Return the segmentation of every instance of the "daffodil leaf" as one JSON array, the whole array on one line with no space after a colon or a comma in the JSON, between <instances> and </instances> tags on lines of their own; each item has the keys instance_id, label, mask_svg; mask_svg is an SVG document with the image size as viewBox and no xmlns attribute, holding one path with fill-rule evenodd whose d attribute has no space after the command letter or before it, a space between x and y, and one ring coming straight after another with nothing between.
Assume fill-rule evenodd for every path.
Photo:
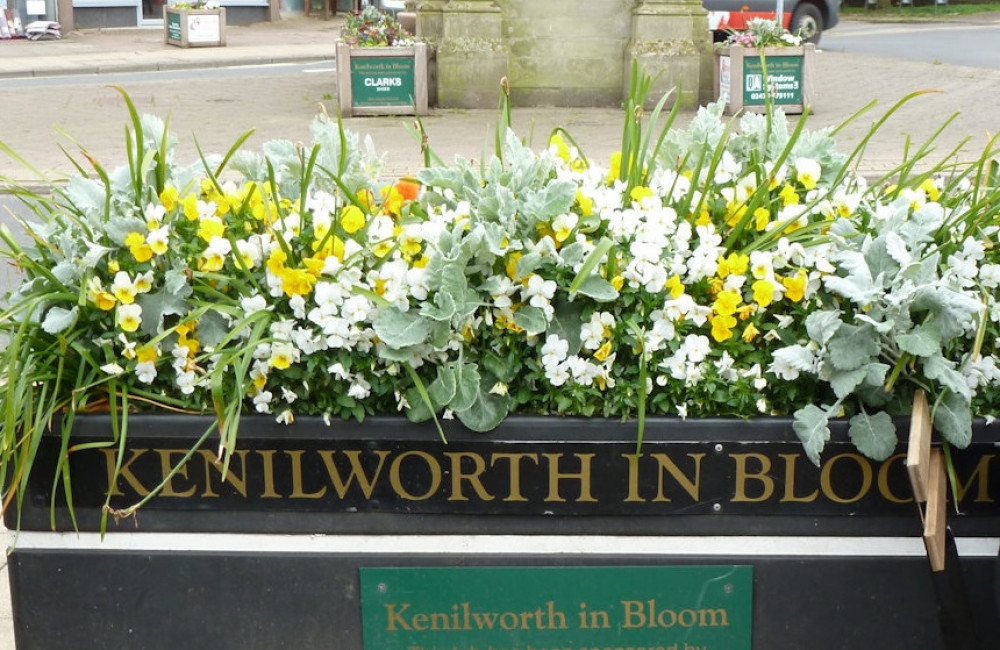
<instances>
[{"instance_id":1,"label":"daffodil leaf","mask_svg":"<svg viewBox=\"0 0 1000 650\"><path fill-rule=\"evenodd\" d=\"M949 391L941 401L935 407L933 416L934 426L948 442L959 448L965 448L970 444L972 436L972 429L971 412L969 402L961 396Z\"/></svg>"},{"instance_id":2,"label":"daffodil leaf","mask_svg":"<svg viewBox=\"0 0 1000 650\"><path fill-rule=\"evenodd\" d=\"M941 334L931 322L920 326L912 331L911 333L898 335L895 339L901 350L915 356L928 357L939 353L941 349Z\"/></svg>"},{"instance_id":3,"label":"daffodil leaf","mask_svg":"<svg viewBox=\"0 0 1000 650\"><path fill-rule=\"evenodd\" d=\"M891 418L886 412L881 411L872 416L862 412L852 417L849 424L849 436L860 452L870 458L877 461L886 460L896 448L898 441L896 430Z\"/></svg>"},{"instance_id":4,"label":"daffodil leaf","mask_svg":"<svg viewBox=\"0 0 1000 650\"><path fill-rule=\"evenodd\" d=\"M577 288L576 292L591 298L599 302L607 302L615 300L619 297L619 292L605 279L595 275L592 275L585 278Z\"/></svg>"},{"instance_id":5,"label":"daffodil leaf","mask_svg":"<svg viewBox=\"0 0 1000 650\"><path fill-rule=\"evenodd\" d=\"M842 324L840 312L827 310L810 313L805 322L807 332L810 338L821 345L826 345Z\"/></svg>"},{"instance_id":6,"label":"daffodil leaf","mask_svg":"<svg viewBox=\"0 0 1000 650\"><path fill-rule=\"evenodd\" d=\"M418 314L410 312L402 312L398 308L393 307L382 310L374 320L373 327L376 333L389 347L402 348L420 344L426 341L430 333L430 324Z\"/></svg>"},{"instance_id":7,"label":"daffodil leaf","mask_svg":"<svg viewBox=\"0 0 1000 650\"><path fill-rule=\"evenodd\" d=\"M458 361L450 365L453 371L455 379L455 393L453 397L445 406L457 412L467 409L476 401L478 392L480 388L480 374L477 365Z\"/></svg>"},{"instance_id":8,"label":"daffodil leaf","mask_svg":"<svg viewBox=\"0 0 1000 650\"><path fill-rule=\"evenodd\" d=\"M46 333L54 335L65 331L69 329L76 323L78 316L78 308L74 306L73 308L68 310L62 307L54 306L47 311L41 326Z\"/></svg>"},{"instance_id":9,"label":"daffodil leaf","mask_svg":"<svg viewBox=\"0 0 1000 650\"><path fill-rule=\"evenodd\" d=\"M808 405L794 413L793 429L802 443L808 458L818 467L820 463L820 455L830 437L830 430L828 426L828 413L815 405Z\"/></svg>"},{"instance_id":10,"label":"daffodil leaf","mask_svg":"<svg viewBox=\"0 0 1000 650\"><path fill-rule=\"evenodd\" d=\"M514 321L516 325L524 330L530 335L535 335L540 334L546 331L548 327L548 321L543 310L532 306L523 306L514 313Z\"/></svg>"}]
</instances>

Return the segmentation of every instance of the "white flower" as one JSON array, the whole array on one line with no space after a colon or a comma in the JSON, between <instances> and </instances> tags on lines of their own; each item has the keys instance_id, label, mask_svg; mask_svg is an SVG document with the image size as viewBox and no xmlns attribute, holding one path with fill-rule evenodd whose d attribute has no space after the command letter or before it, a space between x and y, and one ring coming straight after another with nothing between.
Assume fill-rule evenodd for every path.
<instances>
[{"instance_id":1,"label":"white flower","mask_svg":"<svg viewBox=\"0 0 1000 650\"><path fill-rule=\"evenodd\" d=\"M711 350L711 346L708 337L701 335L689 334L685 339L682 345L687 360L693 363L699 363L704 360Z\"/></svg>"},{"instance_id":2,"label":"white flower","mask_svg":"<svg viewBox=\"0 0 1000 650\"><path fill-rule=\"evenodd\" d=\"M542 365L547 368L552 365L556 365L565 360L568 353L568 341L562 339L557 335L553 334L549 334L542 348Z\"/></svg>"},{"instance_id":3,"label":"white flower","mask_svg":"<svg viewBox=\"0 0 1000 650\"><path fill-rule=\"evenodd\" d=\"M157 370L153 361L145 361L137 364L135 370L136 377L141 383L148 384L152 383L155 379L157 375Z\"/></svg>"},{"instance_id":4,"label":"white flower","mask_svg":"<svg viewBox=\"0 0 1000 650\"><path fill-rule=\"evenodd\" d=\"M254 294L254 295L240 299L240 304L246 316L252 315L267 308L268 305L266 299L262 296L258 294Z\"/></svg>"}]
</instances>

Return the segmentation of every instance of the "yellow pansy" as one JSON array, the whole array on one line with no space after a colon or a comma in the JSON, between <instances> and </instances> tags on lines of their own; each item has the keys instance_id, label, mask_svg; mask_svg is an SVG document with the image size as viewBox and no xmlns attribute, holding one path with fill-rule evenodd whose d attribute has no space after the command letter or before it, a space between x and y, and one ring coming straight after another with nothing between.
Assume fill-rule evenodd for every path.
<instances>
[{"instance_id":1,"label":"yellow pansy","mask_svg":"<svg viewBox=\"0 0 1000 650\"><path fill-rule=\"evenodd\" d=\"M612 348L611 341L609 340L604 342L594 353L594 358L601 362L603 362L607 359L611 352Z\"/></svg>"},{"instance_id":2,"label":"yellow pansy","mask_svg":"<svg viewBox=\"0 0 1000 650\"><path fill-rule=\"evenodd\" d=\"M206 242L210 242L213 238L222 236L225 231L225 225L222 220L216 217L209 217L199 221L198 236Z\"/></svg>"},{"instance_id":3,"label":"yellow pansy","mask_svg":"<svg viewBox=\"0 0 1000 650\"><path fill-rule=\"evenodd\" d=\"M791 185L785 184L779 194L783 202L783 206L796 205L799 203L800 199L799 195Z\"/></svg>"},{"instance_id":4,"label":"yellow pansy","mask_svg":"<svg viewBox=\"0 0 1000 650\"><path fill-rule=\"evenodd\" d=\"M137 262L144 263L150 260L153 256L153 249L146 243L145 238L140 232L132 232L125 238L125 245L128 246L131 253Z\"/></svg>"},{"instance_id":5,"label":"yellow pansy","mask_svg":"<svg viewBox=\"0 0 1000 650\"><path fill-rule=\"evenodd\" d=\"M753 341L760 333L759 328L758 330L752 322L747 324L747 325L744 329L741 337L743 341L749 343Z\"/></svg>"},{"instance_id":6,"label":"yellow pansy","mask_svg":"<svg viewBox=\"0 0 1000 650\"><path fill-rule=\"evenodd\" d=\"M719 293L713 305L713 311L719 315L730 316L735 313L742 300L740 293L734 290L724 290Z\"/></svg>"},{"instance_id":7,"label":"yellow pansy","mask_svg":"<svg viewBox=\"0 0 1000 650\"><path fill-rule=\"evenodd\" d=\"M302 269L285 268L279 275L282 282L282 289L285 294L290 297L296 295L304 296L312 292L312 288L316 281L316 277L307 271Z\"/></svg>"},{"instance_id":8,"label":"yellow pansy","mask_svg":"<svg viewBox=\"0 0 1000 650\"><path fill-rule=\"evenodd\" d=\"M770 211L764 207L757 207L754 212L754 219L755 227L758 232L764 231L769 223L770 223L771 217Z\"/></svg>"},{"instance_id":9,"label":"yellow pansy","mask_svg":"<svg viewBox=\"0 0 1000 650\"><path fill-rule=\"evenodd\" d=\"M199 214L198 209L198 199L196 195L192 194L189 194L181 200L181 204L185 218L190 221L194 221L198 219Z\"/></svg>"},{"instance_id":10,"label":"yellow pansy","mask_svg":"<svg viewBox=\"0 0 1000 650\"><path fill-rule=\"evenodd\" d=\"M937 201L940 197L940 192L933 179L927 178L921 183L920 187L931 201Z\"/></svg>"},{"instance_id":11,"label":"yellow pansy","mask_svg":"<svg viewBox=\"0 0 1000 650\"><path fill-rule=\"evenodd\" d=\"M798 274L794 277L787 277L781 279L782 284L785 288L785 296L790 300L794 302L799 302L803 299L807 281L806 273L800 270Z\"/></svg>"},{"instance_id":12,"label":"yellow pansy","mask_svg":"<svg viewBox=\"0 0 1000 650\"><path fill-rule=\"evenodd\" d=\"M576 192L576 202L580 209L581 214L586 217L593 215L593 200L583 194L582 190L578 188Z\"/></svg>"},{"instance_id":13,"label":"yellow pansy","mask_svg":"<svg viewBox=\"0 0 1000 650\"><path fill-rule=\"evenodd\" d=\"M679 276L676 274L666 280L665 286L669 291L672 299L676 299L685 294L685 288Z\"/></svg>"},{"instance_id":14,"label":"yellow pansy","mask_svg":"<svg viewBox=\"0 0 1000 650\"><path fill-rule=\"evenodd\" d=\"M737 253L732 253L728 256L719 258L717 273L718 277L725 278L731 275L741 275L745 274L749 265L749 256Z\"/></svg>"},{"instance_id":15,"label":"yellow pansy","mask_svg":"<svg viewBox=\"0 0 1000 650\"><path fill-rule=\"evenodd\" d=\"M648 187L642 186L638 186L631 189L630 196L631 200L637 203L641 203L643 199L654 196L653 191Z\"/></svg>"},{"instance_id":16,"label":"yellow pansy","mask_svg":"<svg viewBox=\"0 0 1000 650\"><path fill-rule=\"evenodd\" d=\"M366 222L365 215L361 209L354 205L350 205L345 207L341 210L340 217L340 225L347 234L354 234L363 228Z\"/></svg>"},{"instance_id":17,"label":"yellow pansy","mask_svg":"<svg viewBox=\"0 0 1000 650\"><path fill-rule=\"evenodd\" d=\"M549 148L555 150L555 154L565 162L570 162L570 149L560 134L554 133L549 140Z\"/></svg>"},{"instance_id":18,"label":"yellow pansy","mask_svg":"<svg viewBox=\"0 0 1000 650\"><path fill-rule=\"evenodd\" d=\"M721 343L733 337L732 329L737 323L737 319L730 315L717 314L711 318L712 327L711 334L714 340Z\"/></svg>"},{"instance_id":19,"label":"yellow pansy","mask_svg":"<svg viewBox=\"0 0 1000 650\"><path fill-rule=\"evenodd\" d=\"M151 344L140 347L136 349L136 360L141 363L148 362L155 362L159 357L159 351L156 346Z\"/></svg>"},{"instance_id":20,"label":"yellow pansy","mask_svg":"<svg viewBox=\"0 0 1000 650\"><path fill-rule=\"evenodd\" d=\"M775 286L768 280L765 279L755 280L751 287L753 292L753 300L762 307L768 307L773 301Z\"/></svg>"},{"instance_id":21,"label":"yellow pansy","mask_svg":"<svg viewBox=\"0 0 1000 650\"><path fill-rule=\"evenodd\" d=\"M173 210L178 206L179 198L177 188L171 185L167 185L160 194L159 198L164 207L169 211Z\"/></svg>"}]
</instances>

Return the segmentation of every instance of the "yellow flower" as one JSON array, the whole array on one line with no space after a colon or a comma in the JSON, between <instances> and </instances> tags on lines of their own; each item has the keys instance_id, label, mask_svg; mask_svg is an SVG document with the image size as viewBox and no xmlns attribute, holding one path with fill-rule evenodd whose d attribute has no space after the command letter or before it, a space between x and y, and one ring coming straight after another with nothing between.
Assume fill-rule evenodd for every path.
<instances>
[{"instance_id":1,"label":"yellow flower","mask_svg":"<svg viewBox=\"0 0 1000 650\"><path fill-rule=\"evenodd\" d=\"M340 224L346 233L353 234L359 231L365 226L366 220L364 212L355 205L350 205L345 207L341 210L340 219Z\"/></svg>"},{"instance_id":2,"label":"yellow flower","mask_svg":"<svg viewBox=\"0 0 1000 650\"><path fill-rule=\"evenodd\" d=\"M611 283L613 287L616 291L620 291L624 284L624 277L620 275L617 275L611 279Z\"/></svg>"},{"instance_id":3,"label":"yellow flower","mask_svg":"<svg viewBox=\"0 0 1000 650\"><path fill-rule=\"evenodd\" d=\"M753 341L760 333L760 332L752 322L745 327L741 337L743 341L749 343Z\"/></svg>"},{"instance_id":4,"label":"yellow flower","mask_svg":"<svg viewBox=\"0 0 1000 650\"><path fill-rule=\"evenodd\" d=\"M711 320L712 326L711 333L713 338L718 342L723 342L733 337L732 328L736 326L737 322L736 318L730 315L716 314Z\"/></svg>"},{"instance_id":5,"label":"yellow flower","mask_svg":"<svg viewBox=\"0 0 1000 650\"><path fill-rule=\"evenodd\" d=\"M356 196L359 202L367 212L371 212L375 204L375 198L373 193L367 189L362 189L358 191Z\"/></svg>"},{"instance_id":6,"label":"yellow flower","mask_svg":"<svg viewBox=\"0 0 1000 650\"><path fill-rule=\"evenodd\" d=\"M159 351L155 345L146 345L136 349L136 360L141 363L146 362L151 362L156 361L159 357Z\"/></svg>"},{"instance_id":7,"label":"yellow flower","mask_svg":"<svg viewBox=\"0 0 1000 650\"><path fill-rule=\"evenodd\" d=\"M310 294L317 278L307 271L302 269L285 268L279 276L282 281L282 289L285 294L290 297L296 295L304 296Z\"/></svg>"},{"instance_id":8,"label":"yellow flower","mask_svg":"<svg viewBox=\"0 0 1000 650\"><path fill-rule=\"evenodd\" d=\"M266 263L268 269L273 275L280 276L285 267L285 262L287 258L286 254L281 249L276 247L272 251Z\"/></svg>"},{"instance_id":9,"label":"yellow flower","mask_svg":"<svg viewBox=\"0 0 1000 650\"><path fill-rule=\"evenodd\" d=\"M208 217L200 221L198 231L198 236L206 242L210 242L213 238L223 236L225 229L225 225L222 220L216 217Z\"/></svg>"},{"instance_id":10,"label":"yellow flower","mask_svg":"<svg viewBox=\"0 0 1000 650\"><path fill-rule=\"evenodd\" d=\"M632 189L630 193L630 197L634 202L642 204L641 203L643 199L654 196L653 191L649 187L641 186L637 186Z\"/></svg>"},{"instance_id":11,"label":"yellow flower","mask_svg":"<svg viewBox=\"0 0 1000 650\"><path fill-rule=\"evenodd\" d=\"M555 133L550 137L549 144L549 148L555 150L555 154L565 162L570 162L570 149L560 134Z\"/></svg>"},{"instance_id":12,"label":"yellow flower","mask_svg":"<svg viewBox=\"0 0 1000 650\"><path fill-rule=\"evenodd\" d=\"M772 303L774 294L774 287L773 283L765 279L755 281L752 285L753 298L756 303L762 307L766 307Z\"/></svg>"},{"instance_id":13,"label":"yellow flower","mask_svg":"<svg viewBox=\"0 0 1000 650\"><path fill-rule=\"evenodd\" d=\"M727 204L727 213L726 224L731 227L734 227L739 224L746 212L747 208L745 203L736 204L736 203L731 202Z\"/></svg>"},{"instance_id":14,"label":"yellow flower","mask_svg":"<svg viewBox=\"0 0 1000 650\"><path fill-rule=\"evenodd\" d=\"M675 274L666 281L665 286L669 291L672 299L677 299L685 293L685 288L679 276Z\"/></svg>"},{"instance_id":15,"label":"yellow flower","mask_svg":"<svg viewBox=\"0 0 1000 650\"><path fill-rule=\"evenodd\" d=\"M796 175L796 179L805 189L810 190L816 186L821 174L821 167L817 161L809 158L800 158L795 161Z\"/></svg>"},{"instance_id":16,"label":"yellow flower","mask_svg":"<svg viewBox=\"0 0 1000 650\"><path fill-rule=\"evenodd\" d=\"M189 194L181 200L181 206L182 206L185 218L190 221L194 221L198 219L199 214L198 209L198 197L194 194Z\"/></svg>"},{"instance_id":17,"label":"yellow flower","mask_svg":"<svg viewBox=\"0 0 1000 650\"><path fill-rule=\"evenodd\" d=\"M730 316L735 313L742 300L740 293L734 290L724 290L719 293L713 305L713 309L715 313L724 316ZM735 318L733 322L735 325Z\"/></svg>"},{"instance_id":18,"label":"yellow flower","mask_svg":"<svg viewBox=\"0 0 1000 650\"><path fill-rule=\"evenodd\" d=\"M123 304L118 307L116 318L118 324L121 329L126 332L133 332L137 330L141 323L141 309L139 305L131 304Z\"/></svg>"},{"instance_id":19,"label":"yellow flower","mask_svg":"<svg viewBox=\"0 0 1000 650\"><path fill-rule=\"evenodd\" d=\"M153 249L146 243L144 235L138 232L132 232L125 238L125 245L128 246L131 253L137 262L142 263L149 261L153 255Z\"/></svg>"},{"instance_id":20,"label":"yellow flower","mask_svg":"<svg viewBox=\"0 0 1000 650\"><path fill-rule=\"evenodd\" d=\"M732 274L737 275L744 275L749 265L749 256L736 253L732 253L726 257L720 257L717 272L718 277L723 279Z\"/></svg>"},{"instance_id":21,"label":"yellow flower","mask_svg":"<svg viewBox=\"0 0 1000 650\"><path fill-rule=\"evenodd\" d=\"M116 275L113 281L111 290L117 300L122 303L128 305L133 303L137 292L136 287L126 272L119 271Z\"/></svg>"},{"instance_id":22,"label":"yellow flower","mask_svg":"<svg viewBox=\"0 0 1000 650\"><path fill-rule=\"evenodd\" d=\"M940 192L933 179L927 178L921 183L920 187L931 201L937 201L940 196Z\"/></svg>"},{"instance_id":23,"label":"yellow flower","mask_svg":"<svg viewBox=\"0 0 1000 650\"><path fill-rule=\"evenodd\" d=\"M516 280L516 270L518 261L522 255L522 253L515 251L510 254L505 265L505 270L508 277L512 280Z\"/></svg>"},{"instance_id":24,"label":"yellow flower","mask_svg":"<svg viewBox=\"0 0 1000 650\"><path fill-rule=\"evenodd\" d=\"M696 226L705 226L711 224L711 214L708 205L704 203L702 203L699 208L698 214L695 223Z\"/></svg>"},{"instance_id":25,"label":"yellow flower","mask_svg":"<svg viewBox=\"0 0 1000 650\"><path fill-rule=\"evenodd\" d=\"M785 289L785 296L790 300L794 302L799 302L803 299L807 281L807 277L804 271L800 270L794 278L790 277L782 278L781 281Z\"/></svg>"},{"instance_id":26,"label":"yellow flower","mask_svg":"<svg viewBox=\"0 0 1000 650\"><path fill-rule=\"evenodd\" d=\"M611 352L612 348L611 341L610 340L604 342L594 353L594 358L601 362L605 361Z\"/></svg>"},{"instance_id":27,"label":"yellow flower","mask_svg":"<svg viewBox=\"0 0 1000 650\"><path fill-rule=\"evenodd\" d=\"M609 183L619 178L621 173L622 154L620 151L612 154L610 158L608 175L607 176L607 180Z\"/></svg>"},{"instance_id":28,"label":"yellow flower","mask_svg":"<svg viewBox=\"0 0 1000 650\"><path fill-rule=\"evenodd\" d=\"M785 184L779 194L783 201L783 206L796 205L799 203L800 198L793 187L791 185Z\"/></svg>"},{"instance_id":29,"label":"yellow flower","mask_svg":"<svg viewBox=\"0 0 1000 650\"><path fill-rule=\"evenodd\" d=\"M178 204L179 198L177 188L171 185L167 185L160 194L159 198L164 207L169 211L172 211Z\"/></svg>"},{"instance_id":30,"label":"yellow flower","mask_svg":"<svg viewBox=\"0 0 1000 650\"><path fill-rule=\"evenodd\" d=\"M759 232L764 231L771 219L770 211L764 207L758 207L754 212L755 229Z\"/></svg>"},{"instance_id":31,"label":"yellow flower","mask_svg":"<svg viewBox=\"0 0 1000 650\"><path fill-rule=\"evenodd\" d=\"M584 195L581 189L577 189L576 194L576 202L580 209L581 214L586 217L593 215L593 200L590 198Z\"/></svg>"}]
</instances>

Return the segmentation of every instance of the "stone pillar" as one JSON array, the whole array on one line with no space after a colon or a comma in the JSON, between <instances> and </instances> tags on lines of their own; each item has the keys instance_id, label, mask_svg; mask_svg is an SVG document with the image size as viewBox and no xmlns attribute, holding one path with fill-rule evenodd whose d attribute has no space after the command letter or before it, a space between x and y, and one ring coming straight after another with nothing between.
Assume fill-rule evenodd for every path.
<instances>
[{"instance_id":1,"label":"stone pillar","mask_svg":"<svg viewBox=\"0 0 1000 650\"><path fill-rule=\"evenodd\" d=\"M675 89L672 97L680 101L682 107L693 108L712 101L712 41L707 22L707 15L700 0L639 0L633 11L631 38L625 52L625 82L623 94L627 97L633 58L655 79L646 102L648 107L654 106L665 92Z\"/></svg>"},{"instance_id":2,"label":"stone pillar","mask_svg":"<svg viewBox=\"0 0 1000 650\"><path fill-rule=\"evenodd\" d=\"M508 74L508 52L503 36L503 18L501 10L493 0L449 0L441 11L441 36L437 49L437 99L440 107L475 108L491 108L497 106L501 79Z\"/></svg>"},{"instance_id":3,"label":"stone pillar","mask_svg":"<svg viewBox=\"0 0 1000 650\"><path fill-rule=\"evenodd\" d=\"M443 36L443 17L442 10L448 4L448 0L406 0L406 11L415 13L415 28L414 35L421 41L427 44L427 82L428 102L430 106L438 106L438 76L437 51Z\"/></svg>"}]
</instances>

